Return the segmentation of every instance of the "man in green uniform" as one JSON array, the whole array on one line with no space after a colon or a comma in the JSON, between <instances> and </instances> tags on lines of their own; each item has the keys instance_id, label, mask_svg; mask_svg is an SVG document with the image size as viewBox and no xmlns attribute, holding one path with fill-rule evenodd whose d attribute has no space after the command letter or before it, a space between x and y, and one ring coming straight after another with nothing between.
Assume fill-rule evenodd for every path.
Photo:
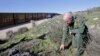
<instances>
[{"instance_id":1,"label":"man in green uniform","mask_svg":"<svg viewBox=\"0 0 100 56\"><path fill-rule=\"evenodd\" d=\"M82 56L80 55L84 52L83 45L83 38L85 38L86 34L86 26L84 22L84 18L80 17L72 17L74 16L70 13L65 13L63 17L64 22L63 31L63 35L62 42L60 47L60 51L62 48L63 50L65 45L64 42L65 44L65 39L68 39L68 36L72 36L70 35L74 36L72 38L72 42L73 52L77 52L73 55L76 56Z\"/></svg>"}]
</instances>

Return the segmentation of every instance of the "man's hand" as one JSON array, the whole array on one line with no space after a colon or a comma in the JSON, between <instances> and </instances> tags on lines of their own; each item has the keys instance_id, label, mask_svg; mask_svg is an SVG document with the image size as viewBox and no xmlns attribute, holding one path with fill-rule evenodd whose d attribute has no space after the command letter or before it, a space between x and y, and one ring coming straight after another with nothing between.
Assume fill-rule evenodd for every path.
<instances>
[{"instance_id":1,"label":"man's hand","mask_svg":"<svg viewBox=\"0 0 100 56\"><path fill-rule=\"evenodd\" d=\"M76 33L70 32L70 35L72 35Z\"/></svg>"},{"instance_id":2,"label":"man's hand","mask_svg":"<svg viewBox=\"0 0 100 56\"><path fill-rule=\"evenodd\" d=\"M61 44L60 49L60 50L64 50L64 44Z\"/></svg>"},{"instance_id":3,"label":"man's hand","mask_svg":"<svg viewBox=\"0 0 100 56\"><path fill-rule=\"evenodd\" d=\"M70 36L71 35L74 33L70 32Z\"/></svg>"}]
</instances>

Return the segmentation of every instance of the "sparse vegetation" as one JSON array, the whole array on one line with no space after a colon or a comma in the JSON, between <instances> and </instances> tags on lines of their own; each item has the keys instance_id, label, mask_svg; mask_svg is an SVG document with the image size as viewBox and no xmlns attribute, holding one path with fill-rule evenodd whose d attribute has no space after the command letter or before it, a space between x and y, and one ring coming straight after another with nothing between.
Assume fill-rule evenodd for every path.
<instances>
[{"instance_id":1,"label":"sparse vegetation","mask_svg":"<svg viewBox=\"0 0 100 56\"><path fill-rule=\"evenodd\" d=\"M6 53L6 56L9 55L13 55L11 56L18 54L20 55L26 52L29 53L26 55L30 56L28 55L33 56L31 55L36 56L68 56L66 55L70 56L72 55L71 51L72 47L70 44L71 44L71 39L70 37L67 41L66 39L66 46L65 50L61 51L59 49L60 43L61 45L62 32L62 28L63 24L62 15L54 17L53 18L37 26L36 26L33 28L24 33L20 34L18 34L13 38L10 39L6 42L2 44L0 44L0 56L5 56ZM97 8L98 14L97 12L93 10L94 11L88 14L89 13L85 13L86 12L88 11L81 12L77 12L75 13L79 15L78 16L82 15L83 16L86 18L86 24L88 25L90 31L91 36L92 34L91 38L94 40L87 46L87 48L84 54L82 55L85 56L99 56L100 51L99 50L100 40L99 42L100 38L99 39L100 35L100 30L95 29L91 29L89 26L93 25L93 24L95 25L99 23L100 23L100 16L99 17L100 13L99 8ZM99 18L97 21L93 20L95 18Z\"/></svg>"}]
</instances>

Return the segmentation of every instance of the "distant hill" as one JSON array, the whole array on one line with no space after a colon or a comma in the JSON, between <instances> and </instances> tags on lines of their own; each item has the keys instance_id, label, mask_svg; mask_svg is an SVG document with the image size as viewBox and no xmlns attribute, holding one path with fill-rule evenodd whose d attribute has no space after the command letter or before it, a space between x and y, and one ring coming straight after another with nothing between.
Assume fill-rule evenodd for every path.
<instances>
[{"instance_id":1,"label":"distant hill","mask_svg":"<svg viewBox=\"0 0 100 56\"><path fill-rule=\"evenodd\" d=\"M100 21L100 7L96 7L82 11L75 12L75 14L81 15L85 17L89 24L97 24L100 23L99 19ZM97 22L98 22L99 23L97 23Z\"/></svg>"}]
</instances>

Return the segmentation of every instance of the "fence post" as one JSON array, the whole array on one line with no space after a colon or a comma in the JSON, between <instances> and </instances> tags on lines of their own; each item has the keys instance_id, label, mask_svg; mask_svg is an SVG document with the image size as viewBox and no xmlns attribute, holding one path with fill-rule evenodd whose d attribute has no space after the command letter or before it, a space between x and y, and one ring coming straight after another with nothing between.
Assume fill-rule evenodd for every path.
<instances>
[{"instance_id":1,"label":"fence post","mask_svg":"<svg viewBox=\"0 0 100 56\"><path fill-rule=\"evenodd\" d=\"M35 21L34 20L30 20L32 27L32 28L35 27Z\"/></svg>"}]
</instances>

